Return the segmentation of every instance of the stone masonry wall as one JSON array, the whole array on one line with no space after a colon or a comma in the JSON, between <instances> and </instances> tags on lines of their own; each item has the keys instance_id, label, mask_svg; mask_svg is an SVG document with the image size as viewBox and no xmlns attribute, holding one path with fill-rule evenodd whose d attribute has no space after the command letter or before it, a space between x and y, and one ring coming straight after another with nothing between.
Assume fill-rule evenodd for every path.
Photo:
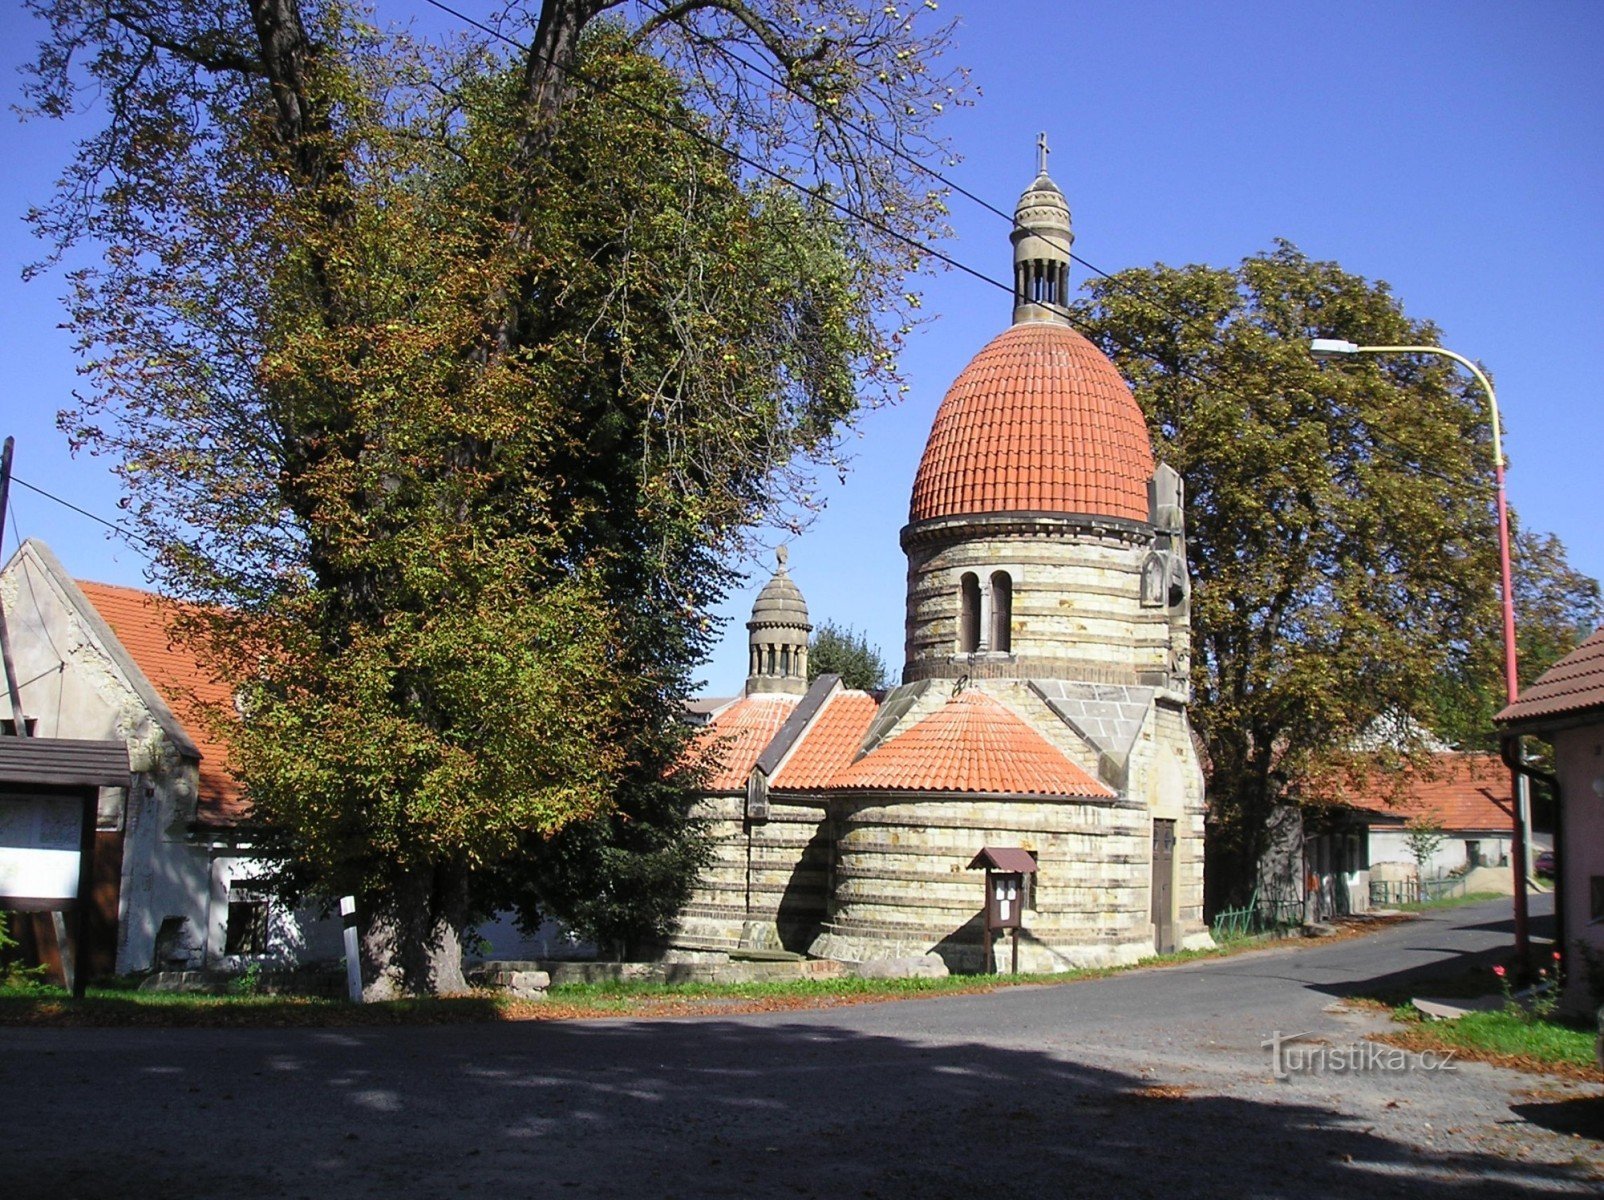
<instances>
[{"instance_id":1,"label":"stone masonry wall","mask_svg":"<svg viewBox=\"0 0 1604 1200\"><path fill-rule=\"evenodd\" d=\"M983 966L982 872L965 869L983 845L1020 846L1035 852L1041 865L1021 936L1021 970L1042 972L1133 961L1152 952L1152 932L1147 910L1149 829L1145 812L1117 805L1045 800L956 796L942 798L838 797L834 911L812 954L851 961L937 952L953 971L977 971Z\"/></svg>"},{"instance_id":2,"label":"stone masonry wall","mask_svg":"<svg viewBox=\"0 0 1604 1200\"><path fill-rule=\"evenodd\" d=\"M1140 574L1147 541L1114 533L1063 538L993 532L988 536L909 550L904 683L930 677L1015 678L1064 678L1122 684L1157 683L1168 670L1171 634L1165 612L1140 606ZM994 571L1007 571L1013 584L1011 649L1006 655L987 648L972 656L958 653L961 578L970 571L979 578L983 594Z\"/></svg>"},{"instance_id":3,"label":"stone masonry wall","mask_svg":"<svg viewBox=\"0 0 1604 1200\"><path fill-rule=\"evenodd\" d=\"M750 823L745 816L744 795L714 795L701 801L697 814L709 822L714 841L714 858L702 874L668 944L676 948L726 951L741 948L805 950L824 920L828 891L829 847L824 802L777 797L771 792L769 820Z\"/></svg>"}]
</instances>

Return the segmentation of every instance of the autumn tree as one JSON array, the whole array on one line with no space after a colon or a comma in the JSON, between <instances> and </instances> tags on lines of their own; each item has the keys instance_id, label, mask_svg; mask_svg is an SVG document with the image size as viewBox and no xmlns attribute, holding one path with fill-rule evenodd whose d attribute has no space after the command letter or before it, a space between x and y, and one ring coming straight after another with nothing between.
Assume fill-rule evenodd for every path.
<instances>
[{"instance_id":1,"label":"autumn tree","mask_svg":"<svg viewBox=\"0 0 1604 1200\"><path fill-rule=\"evenodd\" d=\"M676 715L729 577L720 564L754 522L783 520L816 464L838 468L837 441L859 406L894 389L904 276L939 229L940 203L883 144L932 149L929 122L954 92L930 67L944 40L895 8L835 0L709 0L669 5L557 0L504 14L505 41L476 34L443 50L375 29L346 5L315 0L116 5L36 0L47 27L28 92L35 114L99 119L32 223L55 251L98 251L96 265L71 273L68 306L90 386L61 422L75 444L114 459L162 590L205 605L183 631L237 689L244 720L219 713L253 806L256 844L279 861L285 890L359 894L373 995L460 987L460 932L505 899L621 937L659 924L698 855L687 813L697 774Z\"/></svg>"},{"instance_id":2,"label":"autumn tree","mask_svg":"<svg viewBox=\"0 0 1604 1200\"><path fill-rule=\"evenodd\" d=\"M1570 566L1565 546L1558 536L1527 531L1512 516L1511 566L1515 607L1518 679L1523 688L1572 650L1604 620L1599 582ZM1435 731L1446 741L1466 749L1498 750L1498 736L1492 718L1507 702L1503 669L1502 636L1481 642L1470 655L1434 680Z\"/></svg>"},{"instance_id":3,"label":"autumn tree","mask_svg":"<svg viewBox=\"0 0 1604 1200\"><path fill-rule=\"evenodd\" d=\"M1418 815L1409 819L1405 825L1404 843L1416 865L1417 899L1424 901L1427 897L1425 891L1425 871L1426 865L1446 841L1446 834L1440 822L1428 815Z\"/></svg>"},{"instance_id":4,"label":"autumn tree","mask_svg":"<svg viewBox=\"0 0 1604 1200\"><path fill-rule=\"evenodd\" d=\"M872 692L886 687L889 671L878 648L870 643L865 633L827 621L818 626L810 639L808 657L808 675L810 681L825 673L838 674L846 687Z\"/></svg>"},{"instance_id":5,"label":"autumn tree","mask_svg":"<svg viewBox=\"0 0 1604 1200\"><path fill-rule=\"evenodd\" d=\"M1365 344L1437 344L1436 328L1408 317L1387 286L1309 259L1285 242L1230 269L1156 266L1093 281L1077 319L1130 381L1148 419L1157 454L1186 477L1188 545L1194 579L1192 720L1206 750L1211 817L1210 892L1214 904L1246 898L1273 805L1290 797L1319 801L1322 782L1341 777L1331 766L1380 713L1433 726L1432 681L1462 669L1498 638L1490 423L1474 384L1436 356L1368 356L1354 365L1320 366L1308 352L1311 337L1338 337Z\"/></svg>"}]
</instances>

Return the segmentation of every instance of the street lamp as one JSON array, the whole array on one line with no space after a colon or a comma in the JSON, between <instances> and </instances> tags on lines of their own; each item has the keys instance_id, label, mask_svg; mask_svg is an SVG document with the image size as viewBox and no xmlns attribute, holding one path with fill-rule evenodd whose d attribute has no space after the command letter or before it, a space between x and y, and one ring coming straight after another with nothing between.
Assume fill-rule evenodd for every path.
<instances>
[{"instance_id":1,"label":"street lamp","mask_svg":"<svg viewBox=\"0 0 1604 1200\"><path fill-rule=\"evenodd\" d=\"M1360 354L1415 354L1445 357L1465 367L1479 383L1486 396L1491 416L1500 556L1505 683L1507 703L1512 704L1518 699L1518 686L1513 593L1503 454L1501 448L1501 424L1494 388L1480 368L1468 358L1437 346L1361 346L1343 339L1319 338L1310 341L1310 353L1318 360L1342 359ZM1517 952L1523 967L1528 963L1528 952L1525 776L1512 769L1512 787L1518 797L1514 827L1514 909Z\"/></svg>"}]
</instances>

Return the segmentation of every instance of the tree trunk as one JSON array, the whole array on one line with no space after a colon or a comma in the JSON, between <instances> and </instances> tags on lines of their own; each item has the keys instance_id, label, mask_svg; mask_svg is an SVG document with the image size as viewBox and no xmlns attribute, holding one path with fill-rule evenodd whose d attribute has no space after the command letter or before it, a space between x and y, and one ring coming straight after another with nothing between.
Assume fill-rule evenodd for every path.
<instances>
[{"instance_id":1,"label":"tree trunk","mask_svg":"<svg viewBox=\"0 0 1604 1200\"><path fill-rule=\"evenodd\" d=\"M467 991L467 984L462 971L462 932L467 922L467 877L458 869L446 865L415 870L396 879L388 893L373 897L367 910L370 914L363 931L362 950L365 1001L389 1000L408 995L441 995Z\"/></svg>"},{"instance_id":2,"label":"tree trunk","mask_svg":"<svg viewBox=\"0 0 1604 1200\"><path fill-rule=\"evenodd\" d=\"M525 126L520 150L525 163L539 157L549 139L558 114L575 89L569 73L577 56L577 43L584 28L610 0L544 0L525 68L524 80Z\"/></svg>"}]
</instances>

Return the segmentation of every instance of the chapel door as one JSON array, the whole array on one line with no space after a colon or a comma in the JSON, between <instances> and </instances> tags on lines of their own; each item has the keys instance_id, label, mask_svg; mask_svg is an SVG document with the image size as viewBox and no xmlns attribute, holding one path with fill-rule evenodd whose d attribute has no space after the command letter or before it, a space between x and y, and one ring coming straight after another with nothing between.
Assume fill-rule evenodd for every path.
<instances>
[{"instance_id":1,"label":"chapel door","mask_svg":"<svg viewBox=\"0 0 1604 1200\"><path fill-rule=\"evenodd\" d=\"M1153 825L1151 902L1155 952L1168 953L1176 950L1173 896L1174 874L1175 821L1155 819Z\"/></svg>"}]
</instances>

